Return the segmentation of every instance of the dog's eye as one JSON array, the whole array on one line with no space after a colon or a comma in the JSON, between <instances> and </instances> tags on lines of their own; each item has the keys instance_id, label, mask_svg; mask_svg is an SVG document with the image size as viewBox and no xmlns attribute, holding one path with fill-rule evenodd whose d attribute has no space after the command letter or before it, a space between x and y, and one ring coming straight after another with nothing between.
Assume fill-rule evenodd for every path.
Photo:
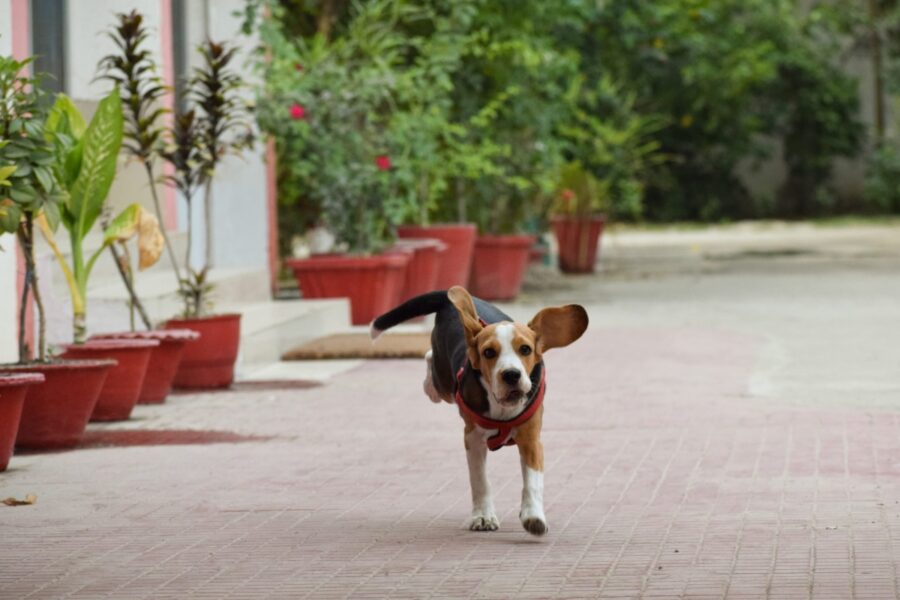
<instances>
[{"instance_id":1,"label":"dog's eye","mask_svg":"<svg viewBox=\"0 0 900 600\"><path fill-rule=\"evenodd\" d=\"M496 357L497 356L497 352L493 349L492 348L488 348L483 351L483 356L488 359L491 359Z\"/></svg>"},{"instance_id":2,"label":"dog's eye","mask_svg":"<svg viewBox=\"0 0 900 600\"><path fill-rule=\"evenodd\" d=\"M532 351L531 347L527 345L521 345L519 349L520 354L524 356L528 356Z\"/></svg>"}]
</instances>

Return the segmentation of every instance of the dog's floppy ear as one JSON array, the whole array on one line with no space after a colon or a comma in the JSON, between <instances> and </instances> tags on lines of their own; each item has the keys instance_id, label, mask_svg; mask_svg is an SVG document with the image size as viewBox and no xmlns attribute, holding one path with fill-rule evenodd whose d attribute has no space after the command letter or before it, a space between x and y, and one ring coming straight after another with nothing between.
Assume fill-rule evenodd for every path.
<instances>
[{"instance_id":1,"label":"dog's floppy ear","mask_svg":"<svg viewBox=\"0 0 900 600\"><path fill-rule=\"evenodd\" d=\"M567 306L546 308L538 312L528 325L537 335L537 342L542 351L566 346L579 339L586 329L589 321L587 313L581 305L565 305Z\"/></svg>"},{"instance_id":2,"label":"dog's floppy ear","mask_svg":"<svg viewBox=\"0 0 900 600\"><path fill-rule=\"evenodd\" d=\"M482 331L483 327L479 319L471 296L467 290L460 286L454 286L448 292L448 298L458 311L463 327L465 334L467 345L472 349L475 345L475 337Z\"/></svg>"}]
</instances>

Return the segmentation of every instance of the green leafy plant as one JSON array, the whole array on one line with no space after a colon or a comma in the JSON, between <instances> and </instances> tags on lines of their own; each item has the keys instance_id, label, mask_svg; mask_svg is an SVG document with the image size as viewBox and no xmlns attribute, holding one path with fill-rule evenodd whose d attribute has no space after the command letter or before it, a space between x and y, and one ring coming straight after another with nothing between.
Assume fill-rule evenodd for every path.
<instances>
[{"instance_id":1,"label":"green leafy plant","mask_svg":"<svg viewBox=\"0 0 900 600\"><path fill-rule=\"evenodd\" d=\"M101 246L88 257L84 247L85 239L100 218L117 169L117 161L123 135L122 105L116 88L102 100L88 126L72 102L64 94L58 97L47 120L47 138L55 140L55 174L68 194L61 206L60 220L68 233L71 250L71 265L67 262L54 238L54 223L44 219L39 219L39 224L54 253L66 279L71 296L73 313L73 338L75 343L83 343L86 338L87 284L96 261L109 245L138 235L141 252L141 268L154 264L161 253L163 243L157 221L137 204L132 204L115 217L104 230Z\"/></svg>"},{"instance_id":2,"label":"green leafy plant","mask_svg":"<svg viewBox=\"0 0 900 600\"><path fill-rule=\"evenodd\" d=\"M19 312L19 362L27 362L31 354L26 342L26 311L32 297L37 308L39 329L36 359L42 361L48 358L46 344L46 317L35 265L35 222L42 214L52 221L59 221L58 203L65 197L54 172L55 157L53 141L45 136L45 126L48 116L47 104L38 80L26 74L32 59L21 61L0 55L0 168L4 182L0 187L0 232L15 233L25 260L25 276Z\"/></svg>"},{"instance_id":3,"label":"green leafy plant","mask_svg":"<svg viewBox=\"0 0 900 600\"><path fill-rule=\"evenodd\" d=\"M277 20L284 11L277 5L271 5L273 17L264 21L261 27L262 41L272 52L271 62L261 55L257 64L267 83L257 102L257 118L261 128L274 136L285 174L279 180L288 182L283 190L283 201L290 204L301 203L313 206L336 237L340 246L352 253L366 254L376 252L391 242L393 226L402 220L409 210L397 191L396 172L403 157L393 154L388 128L395 100L397 81L395 67L405 60L409 40L395 29L404 14L400 3L379 1L357 6L355 15L341 35L329 40L320 33L308 39L289 39Z\"/></svg>"},{"instance_id":4,"label":"green leafy plant","mask_svg":"<svg viewBox=\"0 0 900 600\"><path fill-rule=\"evenodd\" d=\"M161 105L166 89L157 73L157 68L151 53L146 47L146 41L149 35L141 14L134 10L129 13L117 13L117 26L107 34L117 47L117 51L102 58L98 66L100 79L111 81L118 89L123 102L124 114L124 135L123 152L143 165L147 178L156 216L160 223L164 220L156 186L156 177L154 171L154 161L160 150L163 130L159 119L168 111ZM115 243L109 247L131 298L131 306L139 312L146 328L151 329L152 325L135 291L133 283L133 273L126 246L122 243L123 257L117 249ZM160 229L172 268L180 287L181 273L166 229Z\"/></svg>"},{"instance_id":5,"label":"green leafy plant","mask_svg":"<svg viewBox=\"0 0 900 600\"><path fill-rule=\"evenodd\" d=\"M249 110L239 96L245 82L230 66L237 49L232 46L207 40L197 48L202 61L189 83L187 100L193 108L176 114L167 145L160 155L173 166L174 174L166 180L179 191L188 205L188 240L184 271L186 275L180 280L179 293L184 303L184 316L197 318L206 315L211 307L210 295L214 289L208 277L214 265L213 254L213 180L222 160L229 155L239 155L253 144L253 137L248 118ZM201 189L202 195L205 251L202 266L198 270L192 267L193 203L196 192Z\"/></svg>"}]
</instances>

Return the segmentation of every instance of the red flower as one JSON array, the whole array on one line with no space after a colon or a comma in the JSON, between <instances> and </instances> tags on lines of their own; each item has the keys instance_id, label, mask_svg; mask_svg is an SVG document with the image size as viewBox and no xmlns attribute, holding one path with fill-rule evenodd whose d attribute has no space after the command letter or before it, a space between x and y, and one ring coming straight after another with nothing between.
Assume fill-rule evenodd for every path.
<instances>
[{"instance_id":1,"label":"red flower","mask_svg":"<svg viewBox=\"0 0 900 600\"><path fill-rule=\"evenodd\" d=\"M294 67L297 72L302 72L303 70L303 65L299 63L295 63Z\"/></svg>"},{"instance_id":2,"label":"red flower","mask_svg":"<svg viewBox=\"0 0 900 600\"><path fill-rule=\"evenodd\" d=\"M561 191L561 198L565 206L568 206L575 197L575 193L572 189L566 188Z\"/></svg>"},{"instance_id":3,"label":"red flower","mask_svg":"<svg viewBox=\"0 0 900 600\"><path fill-rule=\"evenodd\" d=\"M296 120L300 120L305 118L305 108L301 105L295 102L290 108L290 115L292 119Z\"/></svg>"},{"instance_id":4,"label":"red flower","mask_svg":"<svg viewBox=\"0 0 900 600\"><path fill-rule=\"evenodd\" d=\"M392 165L390 157L387 155L378 155L375 159L375 164L378 169L382 171L386 171L390 169Z\"/></svg>"}]
</instances>

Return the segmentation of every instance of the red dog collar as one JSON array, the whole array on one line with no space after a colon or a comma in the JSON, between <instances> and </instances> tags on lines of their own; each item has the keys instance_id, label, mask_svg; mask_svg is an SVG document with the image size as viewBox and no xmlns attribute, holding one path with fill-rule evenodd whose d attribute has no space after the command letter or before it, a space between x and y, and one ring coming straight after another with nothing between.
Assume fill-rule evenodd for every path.
<instances>
[{"instance_id":1,"label":"red dog collar","mask_svg":"<svg viewBox=\"0 0 900 600\"><path fill-rule=\"evenodd\" d=\"M536 413L543 401L546 386L545 377L545 370L541 364L541 372L537 392L531 399L523 412L513 419L507 420L495 420L477 413L464 403L461 393L461 382L465 367L460 368L457 374L457 388L455 398L461 416L470 420L484 429L496 429L497 433L486 440L486 444L490 450L494 451L506 445L511 445L516 443L512 436L512 429L525 423Z\"/></svg>"}]
</instances>

